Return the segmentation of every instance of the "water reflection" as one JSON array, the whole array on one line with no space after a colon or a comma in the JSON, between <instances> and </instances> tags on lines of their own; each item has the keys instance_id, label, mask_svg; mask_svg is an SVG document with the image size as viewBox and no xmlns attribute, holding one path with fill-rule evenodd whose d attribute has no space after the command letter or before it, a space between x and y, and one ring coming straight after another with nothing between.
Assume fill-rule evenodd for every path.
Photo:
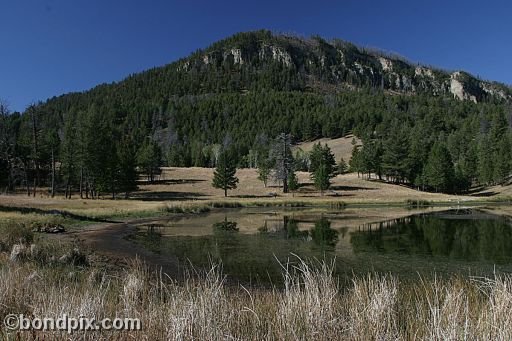
<instances>
[{"instance_id":1,"label":"water reflection","mask_svg":"<svg viewBox=\"0 0 512 341\"><path fill-rule=\"evenodd\" d=\"M186 263L190 262L196 266L208 266L211 261L222 263L225 273L242 280L277 283L282 277L279 262L296 261L292 253L304 258L329 259L336 258L337 264L336 272L348 274L376 271L415 275L419 272L424 273L443 271L447 273L459 271L464 267L471 270L493 271L496 264L506 271L512 271L512 228L507 220L473 211L464 212L451 212L417 215L369 224L356 225L358 221L349 216L353 225L347 226L347 215L332 213L327 214L315 213L304 214L285 212L278 214L266 212L255 213L211 215L190 218L185 226L170 222L168 226L161 227L156 225L141 229L134 239L153 251L178 257ZM183 231L193 233L199 226L201 233L188 235ZM252 223L252 230L246 227Z\"/></svg>"},{"instance_id":2,"label":"water reflection","mask_svg":"<svg viewBox=\"0 0 512 341\"><path fill-rule=\"evenodd\" d=\"M159 224L150 224L146 226L146 232L145 230L146 237L148 241L157 242L159 242L162 236L161 230L162 232L163 226L164 225Z\"/></svg>"},{"instance_id":3,"label":"water reflection","mask_svg":"<svg viewBox=\"0 0 512 341\"><path fill-rule=\"evenodd\" d=\"M323 248L334 248L338 240L338 234L339 232L331 228L331 223L327 219L323 217L315 222L315 226L310 232L313 241L318 245Z\"/></svg>"},{"instance_id":4,"label":"water reflection","mask_svg":"<svg viewBox=\"0 0 512 341\"><path fill-rule=\"evenodd\" d=\"M232 221L228 221L226 216L224 221L214 223L212 226L213 230L216 231L234 232L238 232L239 228L237 227L237 223Z\"/></svg>"},{"instance_id":5,"label":"water reflection","mask_svg":"<svg viewBox=\"0 0 512 341\"><path fill-rule=\"evenodd\" d=\"M285 216L278 220L272 218L272 221L266 220L263 226L258 229L259 232L264 235L276 237L281 237L287 239L307 239L308 235L307 231L299 231L298 220Z\"/></svg>"},{"instance_id":6,"label":"water reflection","mask_svg":"<svg viewBox=\"0 0 512 341\"><path fill-rule=\"evenodd\" d=\"M274 228L270 230L266 224L259 229L260 233L267 235L271 235L275 237L280 237L286 239L298 239L306 242L313 241L318 246L324 249L331 248L333 249L336 245L338 241L338 236L339 232L331 228L331 223L327 218L323 217L314 221L314 228L307 230L299 230L299 221L288 216L284 216L282 219L282 225L278 228Z\"/></svg>"},{"instance_id":7,"label":"water reflection","mask_svg":"<svg viewBox=\"0 0 512 341\"><path fill-rule=\"evenodd\" d=\"M469 261L487 261L499 264L508 263L512 258L512 249L510 245L512 238L512 229L506 220L495 217L491 218L488 216L477 219L470 217L462 218L459 214L425 215L416 216L373 224L367 224L360 227L358 231L352 232L350 241L355 253L365 252L415 254Z\"/></svg>"}]
</instances>

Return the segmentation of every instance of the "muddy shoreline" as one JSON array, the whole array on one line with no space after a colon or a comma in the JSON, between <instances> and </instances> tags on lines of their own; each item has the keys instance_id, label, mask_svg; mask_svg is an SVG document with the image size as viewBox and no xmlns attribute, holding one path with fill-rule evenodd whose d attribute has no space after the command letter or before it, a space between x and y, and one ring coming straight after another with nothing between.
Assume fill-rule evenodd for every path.
<instances>
[{"instance_id":1,"label":"muddy shoreline","mask_svg":"<svg viewBox=\"0 0 512 341\"><path fill-rule=\"evenodd\" d=\"M163 256L151 251L136 243L129 240L129 237L137 232L137 225L152 222L156 218L143 218L114 223L102 223L86 226L82 228L72 230L52 237L63 241L75 243L92 255L95 261L116 268L125 268L132 262L137 259L141 260L148 266L150 271L161 272L166 274L173 279L179 280L183 278L184 267L176 257Z\"/></svg>"}]
</instances>

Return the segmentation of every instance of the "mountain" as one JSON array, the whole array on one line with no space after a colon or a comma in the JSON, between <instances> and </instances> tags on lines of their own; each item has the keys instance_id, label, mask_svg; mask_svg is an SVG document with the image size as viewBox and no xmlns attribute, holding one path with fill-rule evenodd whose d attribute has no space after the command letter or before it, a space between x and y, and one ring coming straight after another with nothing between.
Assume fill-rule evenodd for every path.
<instances>
[{"instance_id":1,"label":"mountain","mask_svg":"<svg viewBox=\"0 0 512 341\"><path fill-rule=\"evenodd\" d=\"M254 91L263 90L314 92L323 93L337 93L366 88L379 89L391 94L425 94L435 96L450 96L457 99L478 102L512 100L512 89L503 84L481 80L463 71L449 72L427 66L415 65L401 58L380 51L361 48L347 42L335 39L329 42L318 36L307 38L274 33L264 30L252 32L240 33L215 43L203 50L198 50L190 56L170 64L133 75L118 83L101 85L82 94L85 100L91 96L111 96L113 91L117 96L134 95L130 93L122 94L125 89L137 88L144 96L144 101L158 101L165 97L217 93ZM62 96L58 99L66 101L66 96L80 95L76 93Z\"/></svg>"},{"instance_id":2,"label":"mountain","mask_svg":"<svg viewBox=\"0 0 512 341\"><path fill-rule=\"evenodd\" d=\"M283 132L290 133L294 142L311 141L321 138L336 138L353 134L363 141L363 148L355 147L351 170L386 177L393 181L443 191L463 191L473 184L500 183L510 175L512 154L511 116L512 90L505 85L481 80L463 71L450 72L411 63L402 58L374 50L364 49L340 40L327 41L318 36L307 38L274 33L263 30L237 34L170 64L131 75L120 82L100 85L87 91L61 95L29 108L24 114L0 118L0 128L10 133L6 157L0 156L0 172L13 172L12 155L16 155L17 180L9 180L7 185L12 188L14 183L43 182L55 164L59 164L68 188L77 187L77 178L103 179L97 188L130 188L129 184L118 184L121 170L132 169L136 161L152 175L159 158L169 166L214 166L221 146L229 148L240 167L254 167L266 157L273 138ZM307 169L307 154L297 155L297 169ZM133 178L133 171L125 176Z\"/></svg>"},{"instance_id":3,"label":"mountain","mask_svg":"<svg viewBox=\"0 0 512 341\"><path fill-rule=\"evenodd\" d=\"M433 95L450 95L461 100L482 101L495 99L510 100L512 95L511 88L495 82L482 81L463 71L449 72L408 62L402 58L379 51L360 48L348 42L335 39L329 42L318 36L307 38L272 33L268 31L260 31L239 34L214 44L203 51L198 51L191 56L169 67L181 73L194 72L217 72L226 68L237 68L241 73L247 72L257 76L249 81L235 77L229 79L237 84L231 90L248 90L256 88L255 84L269 75L275 68L289 70L291 74L287 82L275 81L270 84L275 90L289 90L335 92L364 87L379 88L392 93L408 94L427 93ZM218 89L205 86L201 91L213 91ZM221 85L221 89L229 89L229 83ZM276 67L276 63L283 68Z\"/></svg>"}]
</instances>

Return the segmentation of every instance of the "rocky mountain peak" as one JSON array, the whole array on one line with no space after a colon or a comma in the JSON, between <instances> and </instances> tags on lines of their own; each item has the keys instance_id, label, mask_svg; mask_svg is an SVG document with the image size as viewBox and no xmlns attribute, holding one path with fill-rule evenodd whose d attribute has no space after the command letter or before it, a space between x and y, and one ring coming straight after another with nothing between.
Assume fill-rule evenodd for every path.
<instances>
[{"instance_id":1,"label":"rocky mountain peak","mask_svg":"<svg viewBox=\"0 0 512 341\"><path fill-rule=\"evenodd\" d=\"M238 34L218 42L207 48L180 62L176 69L182 73L207 68L219 69L230 65L241 71L245 70L257 74L271 67L285 68L295 73L297 78L306 80L304 86L313 88L331 89L330 91L369 87L400 94L413 94L426 93L436 96L452 96L457 99L478 102L497 99L510 101L512 97L512 90L506 85L481 80L464 72L449 72L422 65L416 65L401 58L378 51L365 49L341 40L327 41L320 37L307 38L281 34L275 34L268 31L257 31Z\"/></svg>"}]
</instances>

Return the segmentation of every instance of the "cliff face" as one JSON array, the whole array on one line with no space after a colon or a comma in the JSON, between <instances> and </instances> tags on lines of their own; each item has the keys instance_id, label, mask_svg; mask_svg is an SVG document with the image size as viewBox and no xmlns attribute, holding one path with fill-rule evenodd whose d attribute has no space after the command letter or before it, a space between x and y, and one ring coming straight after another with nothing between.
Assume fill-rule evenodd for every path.
<instances>
[{"instance_id":1,"label":"cliff face","mask_svg":"<svg viewBox=\"0 0 512 341\"><path fill-rule=\"evenodd\" d=\"M322 87L332 91L362 87L379 88L390 92L404 94L427 93L437 96L442 95L450 95L457 99L478 102L489 100L510 100L512 96L511 89L502 84L480 80L467 73L459 71L451 73L430 67L414 65L400 58L377 51L369 51L340 40L326 41L319 37L307 38L273 34L267 31L260 31L239 34L214 44L205 50L199 51L190 57L179 62L176 68L178 72L202 71L230 67L234 70L256 73L277 64L297 74L299 78L304 80L304 86L313 88Z\"/></svg>"}]
</instances>

